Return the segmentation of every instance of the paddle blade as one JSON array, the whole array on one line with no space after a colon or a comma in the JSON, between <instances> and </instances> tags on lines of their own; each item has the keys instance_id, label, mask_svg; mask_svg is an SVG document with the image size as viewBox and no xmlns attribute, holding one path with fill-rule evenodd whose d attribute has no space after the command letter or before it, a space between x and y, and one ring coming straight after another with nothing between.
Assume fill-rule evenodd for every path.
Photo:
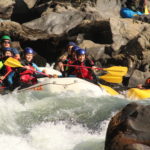
<instances>
[{"instance_id":1,"label":"paddle blade","mask_svg":"<svg viewBox=\"0 0 150 150\"><path fill-rule=\"evenodd\" d=\"M122 83L123 78L120 76L113 76L110 74L105 74L107 75L99 76L99 78L111 83Z\"/></svg>"},{"instance_id":2,"label":"paddle blade","mask_svg":"<svg viewBox=\"0 0 150 150\"><path fill-rule=\"evenodd\" d=\"M11 57L9 57L4 63L4 65L12 67L23 67L19 61Z\"/></svg>"},{"instance_id":3,"label":"paddle blade","mask_svg":"<svg viewBox=\"0 0 150 150\"><path fill-rule=\"evenodd\" d=\"M127 67L117 66L113 66L111 67L102 69L108 72L113 75L118 76L123 76L127 74L128 68Z\"/></svg>"},{"instance_id":4,"label":"paddle blade","mask_svg":"<svg viewBox=\"0 0 150 150\"><path fill-rule=\"evenodd\" d=\"M149 13L147 5L145 7L144 14L148 15Z\"/></svg>"},{"instance_id":5,"label":"paddle blade","mask_svg":"<svg viewBox=\"0 0 150 150\"><path fill-rule=\"evenodd\" d=\"M119 93L110 87L105 85L99 84L98 85L107 91L110 95L114 96L115 95L119 95Z\"/></svg>"}]
</instances>

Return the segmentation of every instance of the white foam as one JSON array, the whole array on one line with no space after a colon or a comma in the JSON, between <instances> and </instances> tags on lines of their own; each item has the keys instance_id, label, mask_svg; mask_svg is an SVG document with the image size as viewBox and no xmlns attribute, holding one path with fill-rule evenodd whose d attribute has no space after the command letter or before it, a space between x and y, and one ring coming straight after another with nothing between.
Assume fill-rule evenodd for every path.
<instances>
[{"instance_id":1,"label":"white foam","mask_svg":"<svg viewBox=\"0 0 150 150\"><path fill-rule=\"evenodd\" d=\"M41 123L43 124L39 125L32 129L32 130L30 133L30 138L31 144L35 146L37 149L42 150L72 150L77 144L90 140L99 140L100 142L100 138L98 134L93 134L88 132L88 130L79 125L71 126L70 126L65 123L61 123L57 124L53 123Z\"/></svg>"}]
</instances>

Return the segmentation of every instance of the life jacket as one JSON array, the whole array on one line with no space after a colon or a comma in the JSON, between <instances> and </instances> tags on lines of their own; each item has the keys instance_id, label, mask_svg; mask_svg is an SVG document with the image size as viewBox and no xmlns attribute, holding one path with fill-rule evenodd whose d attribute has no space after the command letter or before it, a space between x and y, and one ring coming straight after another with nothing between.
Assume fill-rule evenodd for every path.
<instances>
[{"instance_id":1,"label":"life jacket","mask_svg":"<svg viewBox=\"0 0 150 150\"><path fill-rule=\"evenodd\" d=\"M66 64L70 65L74 63L76 60L74 59L68 58L65 63ZM66 66L65 69L66 72L69 68L69 66Z\"/></svg>"},{"instance_id":2,"label":"life jacket","mask_svg":"<svg viewBox=\"0 0 150 150\"><path fill-rule=\"evenodd\" d=\"M19 73L21 83L22 82L28 84L36 84L37 83L37 79L38 78L34 77L34 71L32 71L34 68L31 66L29 66L31 70L27 70L23 71L24 72Z\"/></svg>"},{"instance_id":3,"label":"life jacket","mask_svg":"<svg viewBox=\"0 0 150 150\"><path fill-rule=\"evenodd\" d=\"M91 73L90 69L88 69L85 67L89 65L86 65L86 61L82 62L77 61L73 64L75 65L79 65L84 67L75 67L74 71L70 74L74 75L77 76L77 77L86 79L93 80L92 71Z\"/></svg>"}]
</instances>

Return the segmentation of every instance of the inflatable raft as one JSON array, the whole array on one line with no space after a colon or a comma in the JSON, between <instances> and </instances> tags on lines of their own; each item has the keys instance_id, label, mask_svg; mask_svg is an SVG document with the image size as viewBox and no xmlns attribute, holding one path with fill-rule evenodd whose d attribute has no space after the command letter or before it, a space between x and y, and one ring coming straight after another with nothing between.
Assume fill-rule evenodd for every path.
<instances>
[{"instance_id":1,"label":"inflatable raft","mask_svg":"<svg viewBox=\"0 0 150 150\"><path fill-rule=\"evenodd\" d=\"M130 99L140 100L149 99L150 97L150 89L144 89L132 88L128 90L126 94L126 97Z\"/></svg>"},{"instance_id":2,"label":"inflatable raft","mask_svg":"<svg viewBox=\"0 0 150 150\"><path fill-rule=\"evenodd\" d=\"M51 93L54 94L68 93L68 92L76 94L83 94L89 96L96 97L94 96L111 95L116 95L120 94L118 93L114 90L111 88L107 86L101 85L102 84L97 85L82 79L73 77L71 78L46 78L40 79L40 83L37 84L27 88L19 90L18 92L33 91L43 92L42 91L46 92L46 91Z\"/></svg>"}]
</instances>

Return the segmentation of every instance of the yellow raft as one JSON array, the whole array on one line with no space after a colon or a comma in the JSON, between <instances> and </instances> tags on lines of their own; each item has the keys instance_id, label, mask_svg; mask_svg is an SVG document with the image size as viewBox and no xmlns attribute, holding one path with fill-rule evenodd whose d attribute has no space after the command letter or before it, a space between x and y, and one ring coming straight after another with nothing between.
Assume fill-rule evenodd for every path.
<instances>
[{"instance_id":1,"label":"yellow raft","mask_svg":"<svg viewBox=\"0 0 150 150\"><path fill-rule=\"evenodd\" d=\"M150 98L150 89L142 89L136 88L132 88L128 90L127 93L127 98L132 99L141 100Z\"/></svg>"}]
</instances>

